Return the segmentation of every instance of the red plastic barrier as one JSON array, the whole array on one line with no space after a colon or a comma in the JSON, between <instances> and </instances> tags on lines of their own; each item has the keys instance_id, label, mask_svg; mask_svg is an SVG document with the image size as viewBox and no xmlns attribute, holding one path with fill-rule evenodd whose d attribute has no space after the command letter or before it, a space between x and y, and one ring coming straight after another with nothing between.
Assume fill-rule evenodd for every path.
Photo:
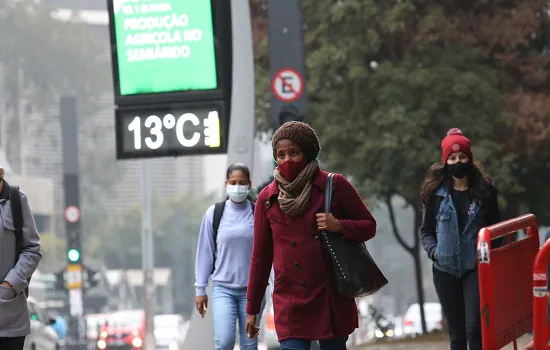
<instances>
[{"instance_id":1,"label":"red plastic barrier","mask_svg":"<svg viewBox=\"0 0 550 350\"><path fill-rule=\"evenodd\" d=\"M533 282L532 286L533 300L533 318L534 340L534 349L537 350L550 349L550 348L547 344L549 338L548 321L547 322L548 312L547 308L548 304L548 282L547 269L550 256L550 239L544 243L544 244L536 256L533 269Z\"/></svg>"},{"instance_id":2,"label":"red plastic barrier","mask_svg":"<svg viewBox=\"0 0 550 350\"><path fill-rule=\"evenodd\" d=\"M478 262L483 350L498 350L513 341L516 349L516 339L532 330L533 319L531 278L533 265L539 246L539 238L537 221L535 215L529 214L509 220L481 229L478 236ZM500 237L506 237L508 244L491 250L491 240ZM526 228L527 238L512 242L510 234Z\"/></svg>"}]
</instances>

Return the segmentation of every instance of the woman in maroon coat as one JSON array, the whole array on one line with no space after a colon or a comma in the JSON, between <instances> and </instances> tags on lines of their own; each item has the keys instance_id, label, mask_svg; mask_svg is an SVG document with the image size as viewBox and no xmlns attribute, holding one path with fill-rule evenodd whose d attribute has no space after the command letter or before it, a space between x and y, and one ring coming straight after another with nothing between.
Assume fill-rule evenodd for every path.
<instances>
[{"instance_id":1,"label":"woman in maroon coat","mask_svg":"<svg viewBox=\"0 0 550 350\"><path fill-rule=\"evenodd\" d=\"M276 331L282 350L294 350L309 349L312 340L320 340L321 350L345 350L348 337L358 326L358 317L355 299L339 294L330 258L318 233L323 230L340 233L345 240L366 241L375 236L376 222L353 186L341 175L335 175L331 213L324 213L324 190L328 173L319 169L317 158L320 148L318 137L309 125L299 122L288 122L281 126L273 136L272 143L274 155L278 165L274 173L275 180L260 193L257 200L254 221L254 240L247 293L247 331L250 337L257 337L259 330L255 325L267 284L272 264L275 272L273 299Z\"/></svg>"}]
</instances>

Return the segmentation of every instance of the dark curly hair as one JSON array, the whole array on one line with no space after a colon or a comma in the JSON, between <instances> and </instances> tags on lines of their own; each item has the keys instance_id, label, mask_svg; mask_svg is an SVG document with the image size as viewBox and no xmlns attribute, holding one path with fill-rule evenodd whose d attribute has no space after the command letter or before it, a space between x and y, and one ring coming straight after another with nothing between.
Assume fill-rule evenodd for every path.
<instances>
[{"instance_id":1,"label":"dark curly hair","mask_svg":"<svg viewBox=\"0 0 550 350\"><path fill-rule=\"evenodd\" d=\"M434 163L428 170L427 174L421 186L420 193L421 199L423 204L427 204L433 193L442 185L448 188L452 187L452 176L449 172L448 167L440 163ZM492 180L484 171L482 164L476 161L471 168L470 172L467 174L469 187L468 192L471 198L475 200L480 200L489 196L490 192L489 190L492 185Z\"/></svg>"}]
</instances>

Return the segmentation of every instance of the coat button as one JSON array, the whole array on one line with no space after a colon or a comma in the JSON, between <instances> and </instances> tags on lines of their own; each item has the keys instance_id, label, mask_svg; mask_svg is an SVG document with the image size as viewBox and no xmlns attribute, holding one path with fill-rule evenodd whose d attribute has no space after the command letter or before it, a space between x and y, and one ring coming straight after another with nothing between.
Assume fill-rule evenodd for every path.
<instances>
[{"instance_id":1,"label":"coat button","mask_svg":"<svg viewBox=\"0 0 550 350\"><path fill-rule=\"evenodd\" d=\"M291 246L295 248L297 244L295 243L297 242L293 241L291 242Z\"/></svg>"},{"instance_id":2,"label":"coat button","mask_svg":"<svg viewBox=\"0 0 550 350\"><path fill-rule=\"evenodd\" d=\"M301 287L306 288L306 283L302 281L303 282L300 282Z\"/></svg>"},{"instance_id":3,"label":"coat button","mask_svg":"<svg viewBox=\"0 0 550 350\"><path fill-rule=\"evenodd\" d=\"M294 265L296 270L299 270L300 268L300 264L297 262L295 262Z\"/></svg>"},{"instance_id":4,"label":"coat button","mask_svg":"<svg viewBox=\"0 0 550 350\"><path fill-rule=\"evenodd\" d=\"M266 200L264 204L267 209L270 205L270 201L268 200Z\"/></svg>"},{"instance_id":5,"label":"coat button","mask_svg":"<svg viewBox=\"0 0 550 350\"><path fill-rule=\"evenodd\" d=\"M320 240L320 235L317 235L315 236L314 237L315 240Z\"/></svg>"}]
</instances>

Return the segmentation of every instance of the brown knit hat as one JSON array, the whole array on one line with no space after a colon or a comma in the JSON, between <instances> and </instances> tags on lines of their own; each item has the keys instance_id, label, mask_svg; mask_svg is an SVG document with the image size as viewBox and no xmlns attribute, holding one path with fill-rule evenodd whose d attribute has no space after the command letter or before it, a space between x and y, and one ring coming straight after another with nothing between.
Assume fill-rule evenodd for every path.
<instances>
[{"instance_id":1,"label":"brown knit hat","mask_svg":"<svg viewBox=\"0 0 550 350\"><path fill-rule=\"evenodd\" d=\"M320 145L318 137L313 129L306 123L295 121L285 122L273 135L272 140L272 145L274 156L276 159L275 151L276 145L279 141L287 139L296 143L301 149L305 156L306 160L310 161L316 158L320 151Z\"/></svg>"}]
</instances>

